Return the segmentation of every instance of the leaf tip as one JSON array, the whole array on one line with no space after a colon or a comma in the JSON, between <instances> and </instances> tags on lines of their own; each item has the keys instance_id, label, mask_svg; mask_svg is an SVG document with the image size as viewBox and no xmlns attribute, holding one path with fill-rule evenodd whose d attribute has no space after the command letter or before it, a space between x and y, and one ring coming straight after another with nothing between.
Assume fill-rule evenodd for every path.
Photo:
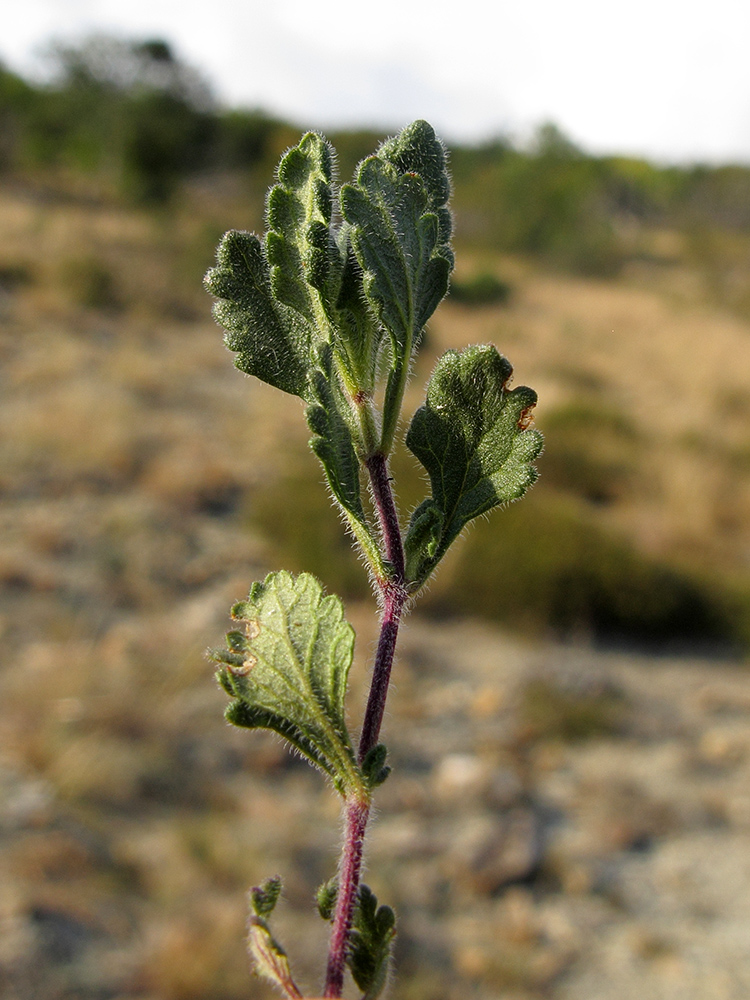
<instances>
[{"instance_id":1,"label":"leaf tip","mask_svg":"<svg viewBox=\"0 0 750 1000\"><path fill-rule=\"evenodd\" d=\"M264 881L261 885L252 887L249 893L249 902L253 913L259 917L266 917L270 915L276 906L282 890L282 881L280 876L276 875Z\"/></svg>"}]
</instances>

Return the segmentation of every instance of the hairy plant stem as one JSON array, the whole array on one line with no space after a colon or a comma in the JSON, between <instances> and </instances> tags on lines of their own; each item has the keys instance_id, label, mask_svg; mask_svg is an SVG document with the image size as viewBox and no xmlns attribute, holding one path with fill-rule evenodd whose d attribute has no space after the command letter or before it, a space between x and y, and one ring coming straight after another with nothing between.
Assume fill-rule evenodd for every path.
<instances>
[{"instance_id":1,"label":"hairy plant stem","mask_svg":"<svg viewBox=\"0 0 750 1000\"><path fill-rule=\"evenodd\" d=\"M329 949L324 997L329 998L340 998L343 986L347 950L360 879L365 834L370 808L370 801L356 798L347 801L345 808L345 827L344 846L340 863L338 892Z\"/></svg>"},{"instance_id":2,"label":"hairy plant stem","mask_svg":"<svg viewBox=\"0 0 750 1000\"><path fill-rule=\"evenodd\" d=\"M385 555L392 568L391 585L403 587L405 575L404 553L400 526L388 468L386 456L378 451L369 457L365 462L369 475L372 495L380 524Z\"/></svg>"},{"instance_id":3,"label":"hairy plant stem","mask_svg":"<svg viewBox=\"0 0 750 1000\"><path fill-rule=\"evenodd\" d=\"M380 585L382 605L380 634L376 653L370 690L361 733L358 755L361 764L369 751L377 744L384 713L399 626L408 595L404 582L405 571L402 537L386 459L383 454L377 453L366 460L373 498L380 523L384 553L393 574ZM344 842L339 870L339 884L328 958L325 998L341 998L347 950L360 879L365 835L371 801L352 796L346 803Z\"/></svg>"}]
</instances>

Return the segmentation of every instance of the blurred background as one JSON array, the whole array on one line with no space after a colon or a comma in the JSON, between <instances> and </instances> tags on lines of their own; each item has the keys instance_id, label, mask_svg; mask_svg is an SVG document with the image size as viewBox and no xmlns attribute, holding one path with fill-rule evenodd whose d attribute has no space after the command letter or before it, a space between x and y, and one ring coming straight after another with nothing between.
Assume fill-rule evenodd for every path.
<instances>
[{"instance_id":1,"label":"blurred background","mask_svg":"<svg viewBox=\"0 0 750 1000\"><path fill-rule=\"evenodd\" d=\"M418 406L434 361L446 348L493 341L540 396L536 422L548 441L533 494L467 533L406 625L384 732L395 771L381 791L366 878L400 916L393 1000L745 999L750 992L750 97L747 5L719 0L706 20L669 1L608 12L584 0L557 9L542 0L517 8L382 3L372 20L340 3L214 4L210 18L198 5L30 1L5 17L0 45L0 793L0 993L9 1000L266 1000L273 994L249 973L243 945L246 888L279 871L286 878L276 926L306 990L318 992L328 930L314 913L312 892L335 869L339 803L320 778L269 736L229 731L204 649L221 643L229 606L270 569L311 570L345 599L359 638L352 678L351 718L360 718L377 625L366 581L326 497L297 402L235 372L200 281L226 228L263 229L263 198L280 155L309 128L323 128L336 147L343 180L379 141L416 117L429 117L449 144L458 265L450 294L430 324L408 396L407 415ZM404 516L423 499L425 483L403 447L393 461Z\"/></svg>"}]
</instances>

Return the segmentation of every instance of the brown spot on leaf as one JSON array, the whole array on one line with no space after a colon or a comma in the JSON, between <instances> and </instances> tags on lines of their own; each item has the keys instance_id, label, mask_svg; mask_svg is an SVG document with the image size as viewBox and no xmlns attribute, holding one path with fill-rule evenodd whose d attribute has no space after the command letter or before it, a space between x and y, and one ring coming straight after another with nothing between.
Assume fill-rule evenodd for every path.
<instances>
[{"instance_id":1,"label":"brown spot on leaf","mask_svg":"<svg viewBox=\"0 0 750 1000\"><path fill-rule=\"evenodd\" d=\"M257 664L257 658L253 654L249 654L241 665L229 665L228 669L231 674L236 677L240 677L247 676L255 665Z\"/></svg>"},{"instance_id":2,"label":"brown spot on leaf","mask_svg":"<svg viewBox=\"0 0 750 1000\"><path fill-rule=\"evenodd\" d=\"M525 431L532 425L534 418L534 413L535 403L521 410L517 425L520 431Z\"/></svg>"}]
</instances>

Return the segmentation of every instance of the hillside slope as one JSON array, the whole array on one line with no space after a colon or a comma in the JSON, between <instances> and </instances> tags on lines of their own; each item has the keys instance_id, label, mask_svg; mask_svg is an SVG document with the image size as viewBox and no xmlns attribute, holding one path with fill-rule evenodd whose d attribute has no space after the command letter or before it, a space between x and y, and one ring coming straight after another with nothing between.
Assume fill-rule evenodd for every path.
<instances>
[{"instance_id":1,"label":"hillside slope","mask_svg":"<svg viewBox=\"0 0 750 1000\"><path fill-rule=\"evenodd\" d=\"M306 451L300 407L234 372L199 285L217 234L229 224L259 224L240 185L227 181L191 190L171 213L150 215L60 189L16 183L0 191L0 525L0 625L5 655L0 680L1 788L0 983L9 1000L190 1000L247 996L242 937L245 888L277 869L288 874L285 939L303 953L303 977L314 987L325 929L309 933L310 893L331 871L338 820L337 805L318 779L272 741L229 731L203 650L221 639L228 605L278 561L305 557L323 537L323 568L348 586L360 568L339 542L340 525L315 499L320 475ZM536 422L549 438L540 483L526 504L496 515L461 544L465 554L446 567L427 599L433 621L414 618L407 628L385 735L395 759L371 847L374 888L402 914L396 1000L645 997L745 998L748 988L748 801L750 683L737 664L714 659L632 656L588 648L606 641L574 607L561 630L583 646L550 643L557 622L538 614L518 624L537 629L533 643L475 622L436 620L446 609L485 610L486 580L501 589L505 566L490 555L516 531L545 533L544 549L561 550L568 530L596 530L570 564L581 575L613 538L633 573L649 559L703 579L699 609L725 585L746 586L750 548L750 323L712 304L698 274L681 262L634 267L608 282L554 276L521 259L462 253L459 281L488 270L511 284L509 302L473 308L447 301L431 326L410 393L413 407L438 352L474 341L494 341L541 396ZM372 606L355 602L351 615L360 633L354 698L361 698L372 641ZM418 501L419 479L401 456L404 506ZM539 553L520 558L510 592L525 567L544 566ZM667 579L643 573L649 602ZM279 514L292 501L301 541ZM472 583L459 606L456 586L470 570ZM624 638L639 646L645 636L633 626ZM614 571L613 593L629 583Z\"/></svg>"}]
</instances>

